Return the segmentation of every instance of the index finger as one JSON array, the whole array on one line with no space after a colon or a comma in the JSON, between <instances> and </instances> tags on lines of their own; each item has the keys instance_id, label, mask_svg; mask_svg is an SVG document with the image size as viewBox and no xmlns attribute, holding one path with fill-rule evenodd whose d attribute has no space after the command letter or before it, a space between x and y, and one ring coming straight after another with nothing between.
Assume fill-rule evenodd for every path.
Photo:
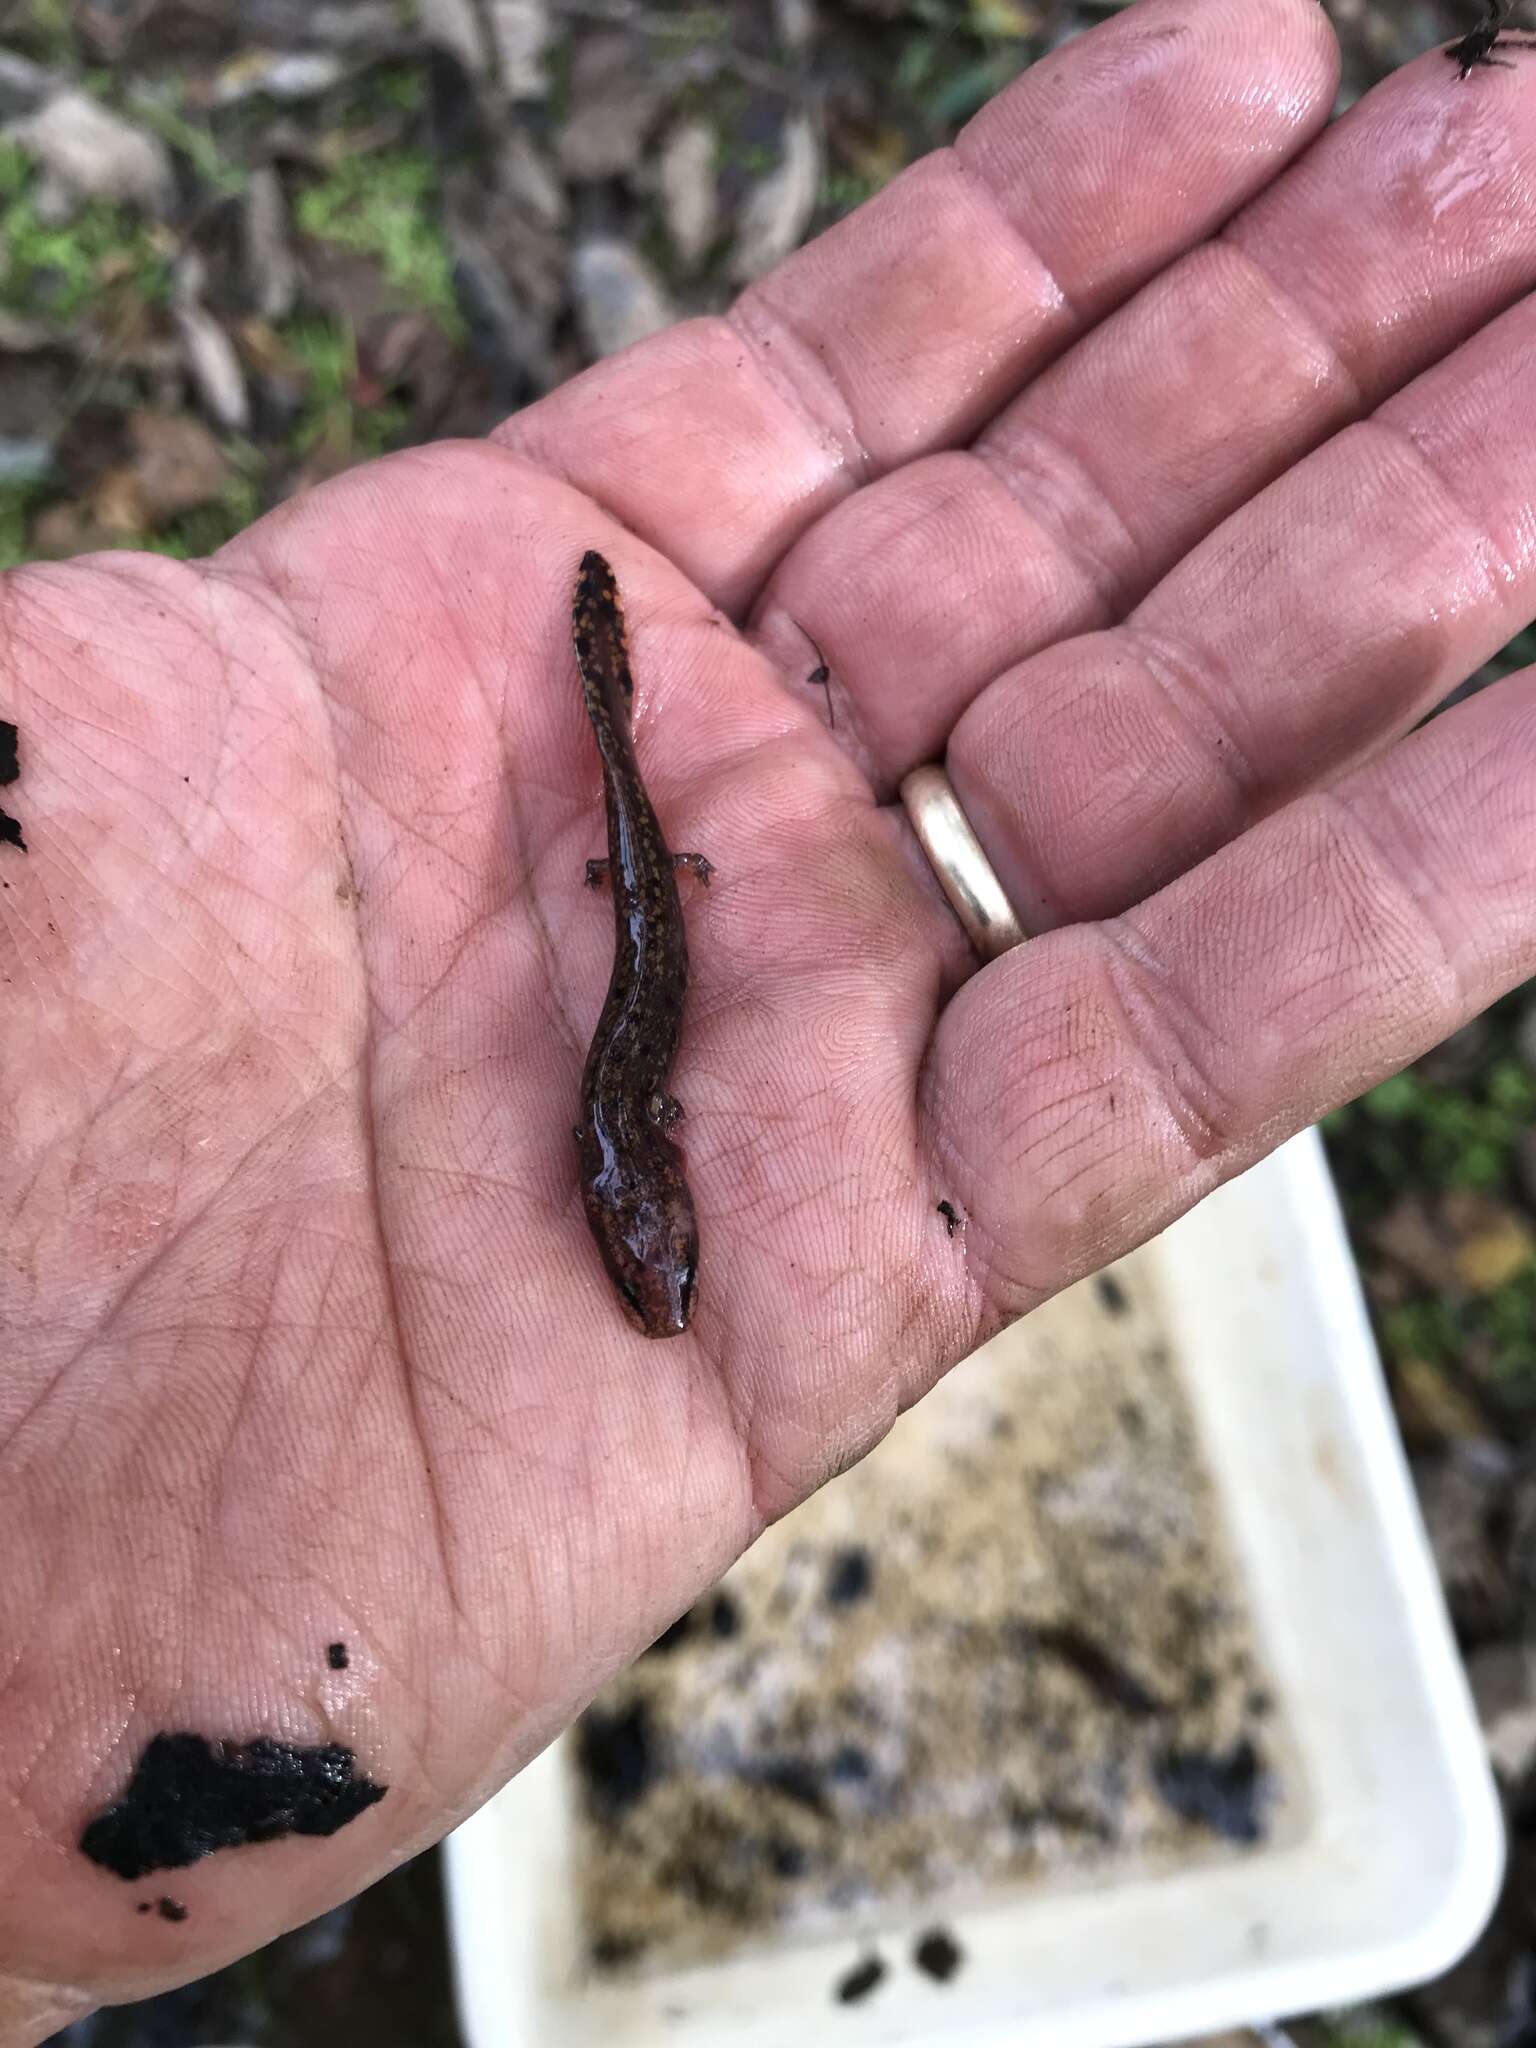
<instances>
[{"instance_id":1,"label":"index finger","mask_svg":"<svg viewBox=\"0 0 1536 2048\"><path fill-rule=\"evenodd\" d=\"M685 323L591 370L498 429L497 440L581 489L675 562L720 606L738 614L791 541L841 496L913 457L962 443L1065 346L1175 256L1202 239L1275 175L1328 118L1337 79L1337 45L1316 0L1143 0L1039 62L964 128L955 145L918 161L875 198L752 287L725 318Z\"/></svg>"}]
</instances>

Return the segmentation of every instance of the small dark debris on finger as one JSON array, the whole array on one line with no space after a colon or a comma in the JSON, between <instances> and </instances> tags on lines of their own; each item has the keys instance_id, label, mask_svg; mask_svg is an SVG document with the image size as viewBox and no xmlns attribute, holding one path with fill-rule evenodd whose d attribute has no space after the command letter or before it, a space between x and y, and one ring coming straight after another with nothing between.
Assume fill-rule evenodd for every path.
<instances>
[{"instance_id":1,"label":"small dark debris on finger","mask_svg":"<svg viewBox=\"0 0 1536 2048\"><path fill-rule=\"evenodd\" d=\"M941 1200L937 1205L937 1213L944 1219L948 1236L952 1239L965 1226L965 1217L947 1200Z\"/></svg>"},{"instance_id":2,"label":"small dark debris on finger","mask_svg":"<svg viewBox=\"0 0 1536 2048\"><path fill-rule=\"evenodd\" d=\"M346 1643L341 1640L327 1645L327 1663L331 1670L346 1670L349 1664L349 1655Z\"/></svg>"},{"instance_id":3,"label":"small dark debris on finger","mask_svg":"<svg viewBox=\"0 0 1536 2048\"><path fill-rule=\"evenodd\" d=\"M137 1903L135 1910L139 1915L146 1916L156 1911L163 1920L174 1923L184 1922L189 1916L188 1908L181 1902L163 1894L155 1901L144 1900Z\"/></svg>"},{"instance_id":4,"label":"small dark debris on finger","mask_svg":"<svg viewBox=\"0 0 1536 2048\"><path fill-rule=\"evenodd\" d=\"M817 655L817 666L808 673L806 680L809 686L823 688L826 694L829 730L835 730L835 715L830 684L830 667L819 645L798 621L794 621L798 629Z\"/></svg>"}]
</instances>

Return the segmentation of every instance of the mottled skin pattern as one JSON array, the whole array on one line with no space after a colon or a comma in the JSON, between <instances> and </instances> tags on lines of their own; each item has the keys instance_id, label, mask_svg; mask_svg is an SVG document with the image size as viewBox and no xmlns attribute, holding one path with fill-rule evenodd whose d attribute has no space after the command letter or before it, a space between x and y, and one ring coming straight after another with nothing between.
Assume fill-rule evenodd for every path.
<instances>
[{"instance_id":1,"label":"mottled skin pattern","mask_svg":"<svg viewBox=\"0 0 1536 2048\"><path fill-rule=\"evenodd\" d=\"M603 769L609 856L587 864L587 883L596 887L606 871L614 883L615 957L609 988L583 1074L579 1128L582 1197L589 1224L630 1319L647 1337L679 1335L689 1324L697 1292L698 1226L680 1152L668 1134L683 1112L666 1087L680 1034L688 971L686 937L674 868L688 865L707 884L712 870L702 855L671 855L640 777L631 731L632 681L623 616L613 572L602 556L589 550L580 564L572 610L575 649Z\"/></svg>"}]
</instances>

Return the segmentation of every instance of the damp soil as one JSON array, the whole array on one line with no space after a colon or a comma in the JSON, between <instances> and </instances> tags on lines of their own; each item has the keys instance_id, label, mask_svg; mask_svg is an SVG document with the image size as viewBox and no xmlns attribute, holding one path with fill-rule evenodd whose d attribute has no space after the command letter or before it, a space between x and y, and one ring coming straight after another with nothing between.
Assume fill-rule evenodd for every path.
<instances>
[{"instance_id":1,"label":"damp soil","mask_svg":"<svg viewBox=\"0 0 1536 2048\"><path fill-rule=\"evenodd\" d=\"M7 787L19 779L18 727L10 721L0 720L0 787ZM0 844L10 844L24 852L26 848L20 821L0 806Z\"/></svg>"},{"instance_id":2,"label":"damp soil","mask_svg":"<svg viewBox=\"0 0 1536 2048\"><path fill-rule=\"evenodd\" d=\"M1128 1856L1162 1865L1244 1853L1272 1830L1285 1788L1272 1706L1188 1403L1168 1349L1152 1259L1141 1254L1050 1304L951 1376L872 1455L767 1534L724 1580L596 1700L577 1727L578 1883L588 1959L602 1973L685 1965L786 1933L863 1932L872 1920L993 1889L1097 1872ZM918 1965L937 1981L959 1965L935 1940ZM871 1996L866 1960L836 1996Z\"/></svg>"},{"instance_id":3,"label":"damp soil","mask_svg":"<svg viewBox=\"0 0 1536 2048\"><path fill-rule=\"evenodd\" d=\"M193 1732L159 1733L147 1744L121 1800L90 1821L79 1843L84 1855L128 1882L154 1871L191 1865L214 1851L274 1840L286 1835L330 1836L385 1796L388 1788L356 1773L353 1752L339 1745L301 1746L261 1738L242 1744L207 1739Z\"/></svg>"}]
</instances>

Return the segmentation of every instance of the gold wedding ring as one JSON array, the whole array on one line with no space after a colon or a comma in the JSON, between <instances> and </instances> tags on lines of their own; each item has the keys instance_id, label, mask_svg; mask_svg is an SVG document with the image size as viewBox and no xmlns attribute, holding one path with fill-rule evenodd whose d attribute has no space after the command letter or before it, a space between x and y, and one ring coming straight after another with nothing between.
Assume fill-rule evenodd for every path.
<instances>
[{"instance_id":1,"label":"gold wedding ring","mask_svg":"<svg viewBox=\"0 0 1536 2048\"><path fill-rule=\"evenodd\" d=\"M994 871L961 808L944 769L930 763L909 773L900 786L900 796L914 830L950 903L974 947L984 960L991 960L1023 942L1026 935Z\"/></svg>"}]
</instances>

